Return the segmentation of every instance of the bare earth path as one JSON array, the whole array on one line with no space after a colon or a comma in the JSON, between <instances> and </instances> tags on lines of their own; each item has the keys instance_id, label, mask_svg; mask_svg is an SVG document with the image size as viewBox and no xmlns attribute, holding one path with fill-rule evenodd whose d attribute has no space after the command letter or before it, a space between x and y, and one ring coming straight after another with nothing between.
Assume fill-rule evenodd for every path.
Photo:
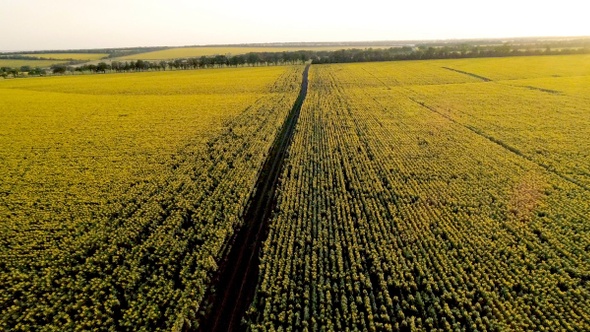
<instances>
[{"instance_id":1,"label":"bare earth path","mask_svg":"<svg viewBox=\"0 0 590 332\"><path fill-rule=\"evenodd\" d=\"M256 184L248 209L244 215L244 222L242 227L236 234L230 251L220 265L218 278L210 289L205 299L213 304L206 316L201 318L199 331L207 332L224 331L243 331L246 327L241 325L241 319L252 301L258 280L259 272L259 258L260 249L268 232L268 225L275 203L275 192L285 156L291 142L300 111L307 94L309 64L304 70L300 93L280 132L275 139Z\"/></svg>"}]
</instances>

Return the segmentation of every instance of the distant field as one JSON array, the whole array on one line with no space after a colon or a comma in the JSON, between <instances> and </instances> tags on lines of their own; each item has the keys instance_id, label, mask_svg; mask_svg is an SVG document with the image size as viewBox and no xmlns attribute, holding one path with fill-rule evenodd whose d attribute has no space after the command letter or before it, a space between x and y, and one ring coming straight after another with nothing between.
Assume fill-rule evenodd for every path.
<instances>
[{"instance_id":1,"label":"distant field","mask_svg":"<svg viewBox=\"0 0 590 332\"><path fill-rule=\"evenodd\" d=\"M454 69L476 74L494 81L499 80L509 80L539 78L584 76L590 74L590 55L567 55L565 56L548 56L526 57L486 58L470 59L467 62L465 59L441 60L441 63L448 64L443 66L451 67Z\"/></svg>"},{"instance_id":2,"label":"distant field","mask_svg":"<svg viewBox=\"0 0 590 332\"><path fill-rule=\"evenodd\" d=\"M43 59L48 59L69 60L71 59L76 60L99 60L109 55L105 53L39 53L35 54L20 54L26 56L37 57Z\"/></svg>"},{"instance_id":3,"label":"distant field","mask_svg":"<svg viewBox=\"0 0 590 332\"><path fill-rule=\"evenodd\" d=\"M232 54L231 55L243 54L251 52L278 52L303 50L326 51L337 50L345 48L349 49L356 47L346 46L332 46L328 47L199 47L177 48L170 49L159 51L149 52L131 55L119 58L117 59L126 60L155 60L181 58L220 55ZM366 46L359 47L357 48L366 48Z\"/></svg>"},{"instance_id":4,"label":"distant field","mask_svg":"<svg viewBox=\"0 0 590 332\"><path fill-rule=\"evenodd\" d=\"M49 60L20 60L4 59L0 59L0 67L13 67L11 68L17 67L17 68L22 66L39 67L43 68L44 67L48 67L54 64L65 63L65 61Z\"/></svg>"}]
</instances>

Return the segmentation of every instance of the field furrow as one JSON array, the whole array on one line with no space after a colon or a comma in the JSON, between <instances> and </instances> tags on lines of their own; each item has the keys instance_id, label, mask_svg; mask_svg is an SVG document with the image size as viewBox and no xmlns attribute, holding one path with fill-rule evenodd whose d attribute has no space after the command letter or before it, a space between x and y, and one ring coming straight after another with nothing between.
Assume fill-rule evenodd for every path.
<instances>
[{"instance_id":1,"label":"field furrow","mask_svg":"<svg viewBox=\"0 0 590 332\"><path fill-rule=\"evenodd\" d=\"M111 84L101 92L101 78L90 77L53 80L37 79L1 83L0 88L2 173L4 194L0 199L1 230L0 235L0 309L0 328L13 331L38 330L183 330L194 323L207 287L242 215L267 153L299 90L300 66L247 71L227 70L216 82L195 72L178 73L176 83L193 91L190 95L155 97L132 93L142 87L130 85L123 74L107 78L120 83L119 90ZM162 92L175 90L175 86L164 87L158 78L148 74L138 82L149 92L157 85ZM75 93L44 92L62 85L64 90L77 89ZM247 88L238 82L247 78L253 84ZM227 84L226 75L233 76L235 85ZM93 87L87 94L79 90Z\"/></svg>"},{"instance_id":2,"label":"field furrow","mask_svg":"<svg viewBox=\"0 0 590 332\"><path fill-rule=\"evenodd\" d=\"M405 64L356 64L311 67L309 100L305 104L279 189L278 206L263 252L260 285L248 318L252 330L370 330L377 331L436 330L584 330L590 328L589 255L590 237L588 223L590 193L530 159L522 157L468 127L487 124L480 120L480 108L456 114L437 104L450 100L464 109L477 104L469 100L483 97L474 91L503 88L492 82L434 85L426 81L422 84L383 86L405 70ZM490 107L486 114L505 112L506 117L494 116L496 132L482 131L500 140L502 126L526 126L527 113L524 108L518 122L512 121L506 109ZM529 91L530 95L482 95L503 102L534 106L540 91ZM519 150L531 143L531 136L521 136ZM527 133L533 129L527 126L512 133ZM588 121L568 125L584 128ZM454 98L454 91L461 91L464 98ZM536 122L537 113L533 111L527 116Z\"/></svg>"}]
</instances>

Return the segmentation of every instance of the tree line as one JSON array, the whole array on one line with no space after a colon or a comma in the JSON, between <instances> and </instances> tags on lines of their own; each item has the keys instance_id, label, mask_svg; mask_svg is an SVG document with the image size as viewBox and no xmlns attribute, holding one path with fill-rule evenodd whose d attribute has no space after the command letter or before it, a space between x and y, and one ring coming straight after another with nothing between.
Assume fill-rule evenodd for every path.
<instances>
[{"instance_id":1,"label":"tree line","mask_svg":"<svg viewBox=\"0 0 590 332\"><path fill-rule=\"evenodd\" d=\"M198 69L210 68L296 64L311 61L315 64L332 63L391 61L439 59L491 57L550 55L577 54L585 54L590 53L590 46L572 48L530 47L524 48L520 45L503 44L492 46L472 46L466 45L432 46L421 45L417 47L406 46L402 47L354 49L344 49L332 51L317 51L305 50L286 52L254 52L238 55L221 55L154 61L143 60L102 62L98 64L89 64L70 68L64 65L56 65L52 67L53 73L64 73L68 71L104 73L109 72L120 72Z\"/></svg>"},{"instance_id":2,"label":"tree line","mask_svg":"<svg viewBox=\"0 0 590 332\"><path fill-rule=\"evenodd\" d=\"M331 63L366 62L385 61L418 60L493 57L524 56L553 55L578 54L586 54L590 53L590 45L582 47L562 48L552 48L551 46L537 47L505 44L489 46L472 46L463 44L459 45L431 46L423 45L416 47L405 46L403 47L381 48L353 49L345 49L334 51L315 52L312 58L314 64Z\"/></svg>"},{"instance_id":3,"label":"tree line","mask_svg":"<svg viewBox=\"0 0 590 332\"><path fill-rule=\"evenodd\" d=\"M250 66L274 65L304 63L310 59L311 51L298 51L294 52L253 52L241 55L236 55L232 56L226 55L205 56L190 58L183 58L171 60L149 61L150 60L112 61L104 61L97 64L92 64L74 65L70 63L55 64L51 66L49 71L39 67L23 66L19 68L13 67L0 67L0 76L6 78L10 76L15 77L23 76L21 74L26 73L30 76L43 76L49 73L55 74L92 73L125 72L198 69L227 67Z\"/></svg>"},{"instance_id":4,"label":"tree line","mask_svg":"<svg viewBox=\"0 0 590 332\"><path fill-rule=\"evenodd\" d=\"M119 72L156 71L197 69L229 67L250 66L275 65L304 63L310 59L311 51L296 51L294 52L253 52L245 54L232 56L226 55L205 56L189 58L183 58L171 60L162 60L156 61L142 60L120 61L101 62L97 64L87 64L79 66L69 66L62 64L52 65L51 70L53 74L64 74L68 72L92 72L96 73Z\"/></svg>"},{"instance_id":5,"label":"tree line","mask_svg":"<svg viewBox=\"0 0 590 332\"><path fill-rule=\"evenodd\" d=\"M206 56L168 60L158 60L104 61L97 64L76 64L71 62L64 64L56 64L50 67L50 74L126 72L179 70L248 66L280 65L304 63L310 61L315 64L361 62L416 60L493 57L577 54L590 54L590 40L582 42L562 42L546 44L514 44L505 43L498 45L482 44L478 45L460 44L437 44L383 48L357 48L326 51L301 50L297 51L269 52L253 52L236 55L222 55ZM26 73L30 76L43 76L48 74L47 70L37 67L23 66L19 68L0 67L0 76L6 78L10 76L17 77L22 73Z\"/></svg>"},{"instance_id":6,"label":"tree line","mask_svg":"<svg viewBox=\"0 0 590 332\"><path fill-rule=\"evenodd\" d=\"M0 67L0 77L6 78L10 76L15 77L13 78L19 77L23 73L28 73L29 76L43 76L47 75L47 70L39 67L22 66L20 67Z\"/></svg>"}]
</instances>

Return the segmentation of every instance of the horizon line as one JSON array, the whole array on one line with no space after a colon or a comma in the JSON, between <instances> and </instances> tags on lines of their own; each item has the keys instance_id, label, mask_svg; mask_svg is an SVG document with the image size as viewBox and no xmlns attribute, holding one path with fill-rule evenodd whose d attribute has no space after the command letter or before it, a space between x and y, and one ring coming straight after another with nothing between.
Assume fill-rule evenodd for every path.
<instances>
[{"instance_id":1,"label":"horizon line","mask_svg":"<svg viewBox=\"0 0 590 332\"><path fill-rule=\"evenodd\" d=\"M545 39L566 39L579 38L583 39L590 38L590 35L565 35L563 36L523 36L501 37L484 37L462 38L417 39L372 40L327 41L287 41L234 43L209 44L162 45L134 46L112 47L78 48L67 48L59 49L55 48L47 49L40 49L0 50L0 54L11 53L38 52L46 52L57 51L61 52L72 51L113 50L148 48L178 48L201 47L277 47L296 47L300 45L305 46L355 46L356 43L359 46L381 43L382 44L391 43L391 46L403 46L414 45L418 43L435 42L450 42L473 41L498 41L536 39L540 40Z\"/></svg>"}]
</instances>

